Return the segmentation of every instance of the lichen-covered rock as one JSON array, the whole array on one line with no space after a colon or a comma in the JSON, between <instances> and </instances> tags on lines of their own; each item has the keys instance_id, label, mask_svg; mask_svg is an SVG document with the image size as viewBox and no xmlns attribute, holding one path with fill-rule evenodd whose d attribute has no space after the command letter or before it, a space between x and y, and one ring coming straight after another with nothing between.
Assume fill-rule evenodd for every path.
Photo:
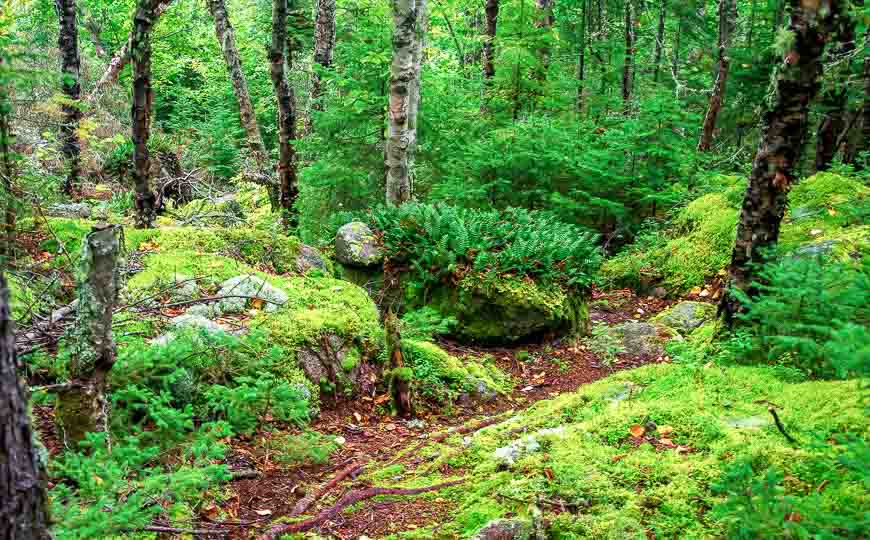
<instances>
[{"instance_id":1,"label":"lichen-covered rock","mask_svg":"<svg viewBox=\"0 0 870 540\"><path fill-rule=\"evenodd\" d=\"M328 384L333 385L336 390L348 393L353 393L359 390L357 386L359 382L361 370L361 355L357 345L352 338L341 337L333 333L324 333L317 340L302 347L297 353L297 361L307 377L312 383L321 385Z\"/></svg>"},{"instance_id":2,"label":"lichen-covered rock","mask_svg":"<svg viewBox=\"0 0 870 540\"><path fill-rule=\"evenodd\" d=\"M327 270L327 266L325 260L320 252L316 249L310 246L303 244L299 246L299 251L294 261L294 268L297 273L304 274L312 270Z\"/></svg>"},{"instance_id":3,"label":"lichen-covered rock","mask_svg":"<svg viewBox=\"0 0 870 540\"><path fill-rule=\"evenodd\" d=\"M687 335L716 317L716 307L712 304L702 302L684 301L675 305L653 318L654 322L661 324L678 332L683 335Z\"/></svg>"},{"instance_id":4,"label":"lichen-covered rock","mask_svg":"<svg viewBox=\"0 0 870 540\"><path fill-rule=\"evenodd\" d=\"M541 287L530 281L508 280L485 281L478 277L467 277L455 288L441 288L433 294L432 303L443 315L455 318L457 322L454 332L460 339L483 342L508 343L548 331L572 333L578 335L587 334L589 327L589 317L587 304L584 298L570 293L558 287L547 288Z\"/></svg>"},{"instance_id":5,"label":"lichen-covered rock","mask_svg":"<svg viewBox=\"0 0 870 540\"><path fill-rule=\"evenodd\" d=\"M195 278L187 275L179 274L174 274L174 282L175 286L170 292L170 296L173 301L182 301L194 299L198 296L200 290Z\"/></svg>"},{"instance_id":6,"label":"lichen-covered rock","mask_svg":"<svg viewBox=\"0 0 870 540\"><path fill-rule=\"evenodd\" d=\"M47 215L53 217L78 218L82 218L86 219L91 217L92 209L87 203L68 203L66 204L60 203L58 204L54 204L49 206L46 212Z\"/></svg>"},{"instance_id":7,"label":"lichen-covered rock","mask_svg":"<svg viewBox=\"0 0 870 540\"><path fill-rule=\"evenodd\" d=\"M254 275L241 275L229 279L222 283L217 296L222 297L226 296L230 298L224 298L217 303L222 313L235 313L242 312L253 298L263 301L263 310L267 312L275 312L289 300L287 293L270 284L263 279Z\"/></svg>"},{"instance_id":8,"label":"lichen-covered rock","mask_svg":"<svg viewBox=\"0 0 870 540\"><path fill-rule=\"evenodd\" d=\"M674 331L664 326L645 322L632 322L623 323L612 328L613 334L620 339L623 351L627 354L634 356L658 356L664 354L664 343L669 339L676 339L680 336Z\"/></svg>"},{"instance_id":9,"label":"lichen-covered rock","mask_svg":"<svg viewBox=\"0 0 870 540\"><path fill-rule=\"evenodd\" d=\"M841 243L839 240L833 239L835 240L826 240L805 244L794 250L794 255L800 257L809 257L826 256L832 254L837 246Z\"/></svg>"},{"instance_id":10,"label":"lichen-covered rock","mask_svg":"<svg viewBox=\"0 0 870 540\"><path fill-rule=\"evenodd\" d=\"M368 267L376 265L383 261L384 253L373 232L369 226L361 222L351 222L341 227L337 233L335 242L336 256L337 260L343 264L356 267Z\"/></svg>"},{"instance_id":11,"label":"lichen-covered rock","mask_svg":"<svg viewBox=\"0 0 870 540\"><path fill-rule=\"evenodd\" d=\"M476 533L472 540L529 540L534 532L534 527L531 521L519 519L496 519L489 522Z\"/></svg>"},{"instance_id":12,"label":"lichen-covered rock","mask_svg":"<svg viewBox=\"0 0 870 540\"><path fill-rule=\"evenodd\" d=\"M202 329L209 333L224 333L226 329L219 324L200 315L184 313L185 314L172 318L169 322L175 327L181 329L186 329L190 328L195 329Z\"/></svg>"}]
</instances>

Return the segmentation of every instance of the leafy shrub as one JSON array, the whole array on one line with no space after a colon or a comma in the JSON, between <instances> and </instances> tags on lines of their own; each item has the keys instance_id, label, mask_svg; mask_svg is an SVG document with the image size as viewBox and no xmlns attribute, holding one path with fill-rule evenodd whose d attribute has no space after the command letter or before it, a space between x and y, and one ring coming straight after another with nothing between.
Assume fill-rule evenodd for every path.
<instances>
[{"instance_id":1,"label":"leafy shrub","mask_svg":"<svg viewBox=\"0 0 870 540\"><path fill-rule=\"evenodd\" d=\"M867 302L867 292L870 288L870 265L866 259L855 265L814 257L788 256L762 267L759 277L759 295L755 298L741 297L747 309L743 319L750 324L754 340L754 346L744 360L777 363L798 368L810 376L828 378L833 377L842 378L868 371L870 364L870 334L866 331L870 320L870 306Z\"/></svg>"},{"instance_id":2,"label":"leafy shrub","mask_svg":"<svg viewBox=\"0 0 870 540\"><path fill-rule=\"evenodd\" d=\"M407 339L430 341L436 336L441 335L448 335L458 322L454 317L445 317L436 309L426 306L419 309L406 312L401 318L402 326L402 336Z\"/></svg>"},{"instance_id":3,"label":"leafy shrub","mask_svg":"<svg viewBox=\"0 0 870 540\"><path fill-rule=\"evenodd\" d=\"M243 433L252 433L261 421L279 420L301 423L309 419L307 396L308 390L302 384L292 384L267 374L256 377L240 377L234 386L212 385L205 394L205 407L211 417L217 419L225 419L235 431Z\"/></svg>"},{"instance_id":4,"label":"leafy shrub","mask_svg":"<svg viewBox=\"0 0 870 540\"><path fill-rule=\"evenodd\" d=\"M544 283L554 283L583 290L591 286L601 259L600 251L596 244L596 235L579 227L563 223L544 213L515 209L492 211L454 208L450 206L413 203L395 207L383 207L371 213L370 220L374 228L380 231L391 265L410 265L414 276L425 289L470 272L482 274L491 273L531 278Z\"/></svg>"}]
</instances>

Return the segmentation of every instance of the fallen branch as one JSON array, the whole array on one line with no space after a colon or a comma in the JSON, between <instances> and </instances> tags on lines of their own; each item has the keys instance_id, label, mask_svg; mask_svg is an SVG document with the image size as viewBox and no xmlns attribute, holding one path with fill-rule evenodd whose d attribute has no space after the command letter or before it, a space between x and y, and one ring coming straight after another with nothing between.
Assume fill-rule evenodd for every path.
<instances>
[{"instance_id":1,"label":"fallen branch","mask_svg":"<svg viewBox=\"0 0 870 540\"><path fill-rule=\"evenodd\" d=\"M774 406L770 405L769 404L768 409L774 420L776 426L782 435L791 443L797 445L797 441L785 431L783 424L782 424Z\"/></svg>"},{"instance_id":2,"label":"fallen branch","mask_svg":"<svg viewBox=\"0 0 870 540\"><path fill-rule=\"evenodd\" d=\"M461 479L431 486L407 489L399 488L382 488L378 487L351 491L344 496L334 505L322 511L316 516L299 522L279 525L260 536L257 540L275 540L282 535L298 532L304 532L316 527L343 511L347 507L362 501L381 496L411 496L436 491L464 483L465 479Z\"/></svg>"},{"instance_id":3,"label":"fallen branch","mask_svg":"<svg viewBox=\"0 0 870 540\"><path fill-rule=\"evenodd\" d=\"M339 471L336 475L317 490L299 500L289 515L295 517L304 514L313 503L320 499L333 489L336 485L348 477L358 474L364 467L364 463L353 463Z\"/></svg>"},{"instance_id":4,"label":"fallen branch","mask_svg":"<svg viewBox=\"0 0 870 540\"><path fill-rule=\"evenodd\" d=\"M208 535L216 535L227 536L229 535L229 531L222 529L185 529L161 526L145 526L137 531L177 534ZM128 531L132 533L136 531Z\"/></svg>"}]
</instances>

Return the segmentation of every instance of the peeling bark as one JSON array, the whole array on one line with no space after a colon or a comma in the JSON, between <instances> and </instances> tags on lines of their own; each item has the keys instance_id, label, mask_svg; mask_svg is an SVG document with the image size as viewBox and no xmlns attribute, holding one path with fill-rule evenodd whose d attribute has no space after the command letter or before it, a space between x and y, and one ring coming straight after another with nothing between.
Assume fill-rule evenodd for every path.
<instances>
[{"instance_id":1,"label":"peeling bark","mask_svg":"<svg viewBox=\"0 0 870 540\"><path fill-rule=\"evenodd\" d=\"M386 152L386 167L387 171L386 194L387 204L400 205L412 198L412 190L410 172L413 151L416 144L416 115L419 104L419 78L421 71L423 33L425 29L426 0L393 0L393 13L394 27L392 40L393 56L391 67L388 133Z\"/></svg>"},{"instance_id":2,"label":"peeling bark","mask_svg":"<svg viewBox=\"0 0 870 540\"><path fill-rule=\"evenodd\" d=\"M133 176L135 192L135 224L137 228L151 228L156 214L156 197L151 187L151 171L149 151L147 145L150 134L150 124L153 101L153 91L151 85L151 32L156 21L156 10L159 0L138 0L134 21L131 45L133 68L132 137L134 148L134 163Z\"/></svg>"},{"instance_id":3,"label":"peeling bark","mask_svg":"<svg viewBox=\"0 0 870 540\"><path fill-rule=\"evenodd\" d=\"M272 36L269 51L270 73L278 104L279 152L278 177L280 192L280 205L284 218L285 226L292 228L298 226L298 219L294 207L298 194L298 184L296 166L296 154L292 142L296 137L295 131L296 119L295 98L292 87L288 83L285 72L285 51L289 46L287 28L287 17L288 11L287 0L273 0L272 27Z\"/></svg>"},{"instance_id":4,"label":"peeling bark","mask_svg":"<svg viewBox=\"0 0 870 540\"><path fill-rule=\"evenodd\" d=\"M311 110L322 112L324 108L322 97L323 93L321 75L321 71L331 68L333 60L333 52L336 40L336 0L316 0L314 59L315 66L312 72L310 96ZM313 128L312 116L309 112L305 120L305 133L311 133Z\"/></svg>"},{"instance_id":5,"label":"peeling bark","mask_svg":"<svg viewBox=\"0 0 870 540\"><path fill-rule=\"evenodd\" d=\"M85 239L81 261L82 282L79 288L79 304L73 337L73 350L70 362L70 373L72 381L70 388L59 393L56 415L64 445L74 449L88 432L105 432L107 428L107 407L106 396L107 376L115 361L115 347L112 331L112 318L120 287L120 276L117 263L121 248L122 227L113 225L96 225Z\"/></svg>"},{"instance_id":6,"label":"peeling bark","mask_svg":"<svg viewBox=\"0 0 870 540\"><path fill-rule=\"evenodd\" d=\"M97 99L108 86L117 82L120 73L126 65L132 61L133 37L135 30L135 25L126 42L113 56L103 74L97 82L87 97L87 101L93 101ZM172 0L159 0L155 9L153 25L171 4Z\"/></svg>"},{"instance_id":7,"label":"peeling bark","mask_svg":"<svg viewBox=\"0 0 870 540\"><path fill-rule=\"evenodd\" d=\"M720 0L719 5L718 70L717 68L717 76L712 89L706 114L703 122L702 133L698 146L698 151L706 151L710 149L719 113L723 104L726 90L726 85L729 72L730 62L728 55L731 34L736 23L736 5L735 0Z\"/></svg>"},{"instance_id":8,"label":"peeling bark","mask_svg":"<svg viewBox=\"0 0 870 540\"><path fill-rule=\"evenodd\" d=\"M28 409L28 393L18 374L19 364L17 359L7 284L4 276L0 273L0 420L0 510L0 540L50 540L47 498L45 488L44 468L31 424Z\"/></svg>"},{"instance_id":9,"label":"peeling bark","mask_svg":"<svg viewBox=\"0 0 870 540\"><path fill-rule=\"evenodd\" d=\"M61 56L61 88L65 98L62 107L64 118L60 131L61 152L64 156L67 168L67 174L63 187L64 194L71 195L79 185L79 177L81 172L80 155L81 144L78 133L79 123L82 116L81 104L80 63L77 20L76 0L56 0L56 6L59 16L59 32L58 45Z\"/></svg>"},{"instance_id":10,"label":"peeling bark","mask_svg":"<svg viewBox=\"0 0 870 540\"><path fill-rule=\"evenodd\" d=\"M486 0L485 7L485 34L482 48L483 80L484 84L483 93L483 98L481 102L481 112L486 112L488 108L488 104L491 98L495 75L495 52L496 54L495 42L497 31L497 24L500 5L498 0Z\"/></svg>"},{"instance_id":11,"label":"peeling bark","mask_svg":"<svg viewBox=\"0 0 870 540\"><path fill-rule=\"evenodd\" d=\"M751 296L756 292L752 284L756 272L755 265L763 262L765 251L777 245L782 219L786 208L788 191L795 180L795 170L799 162L807 128L809 105L818 93L823 69L821 57L834 20L845 15L843 1L831 0L826 11L819 10L819 4L802 0L791 0L791 14L788 31L794 35L789 50L785 51L775 73L775 92L764 115L760 141L744 197L731 262L728 270L729 292L724 295L720 308L729 323L741 309L741 304L733 289L738 289Z\"/></svg>"}]
</instances>

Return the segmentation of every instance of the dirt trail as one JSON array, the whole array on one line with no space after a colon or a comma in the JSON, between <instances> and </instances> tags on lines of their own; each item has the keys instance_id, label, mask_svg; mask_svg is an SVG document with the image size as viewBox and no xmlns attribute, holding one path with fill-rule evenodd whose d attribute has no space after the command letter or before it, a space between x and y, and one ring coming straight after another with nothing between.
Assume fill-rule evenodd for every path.
<instances>
[{"instance_id":1,"label":"dirt trail","mask_svg":"<svg viewBox=\"0 0 870 540\"><path fill-rule=\"evenodd\" d=\"M367 397L341 402L322 412L311 428L320 432L343 438L345 442L323 466L295 468L281 467L260 451L267 433L235 445L228 463L233 470L257 469L260 477L232 482L230 495L220 509L237 520L231 538L250 538L265 531L273 520L289 515L298 501L327 482L339 471L355 463L365 463L368 471L397 462L416 468L420 463L413 450L450 428L479 425L509 416L539 401L570 392L620 370L666 360L660 357L634 357L621 354L611 366L606 366L592 353L580 345L557 339L548 343L519 345L511 348L470 347L447 341L438 344L454 355L493 355L499 368L511 374L517 384L511 394L483 404L459 405L437 414L423 415L412 421L386 416L378 409L378 398ZM444 522L453 510L453 503L443 498L402 497L390 499L371 499L326 521L315 530L324 536L342 539L365 537L374 538ZM626 289L594 294L591 315L592 321L614 325L629 320L644 320L666 308L671 302L649 297L638 297ZM310 506L304 515L311 516L328 507L351 489L370 487L368 483L358 481L351 475ZM389 481L380 481L378 485L389 485ZM458 471L441 470L454 475Z\"/></svg>"}]
</instances>

